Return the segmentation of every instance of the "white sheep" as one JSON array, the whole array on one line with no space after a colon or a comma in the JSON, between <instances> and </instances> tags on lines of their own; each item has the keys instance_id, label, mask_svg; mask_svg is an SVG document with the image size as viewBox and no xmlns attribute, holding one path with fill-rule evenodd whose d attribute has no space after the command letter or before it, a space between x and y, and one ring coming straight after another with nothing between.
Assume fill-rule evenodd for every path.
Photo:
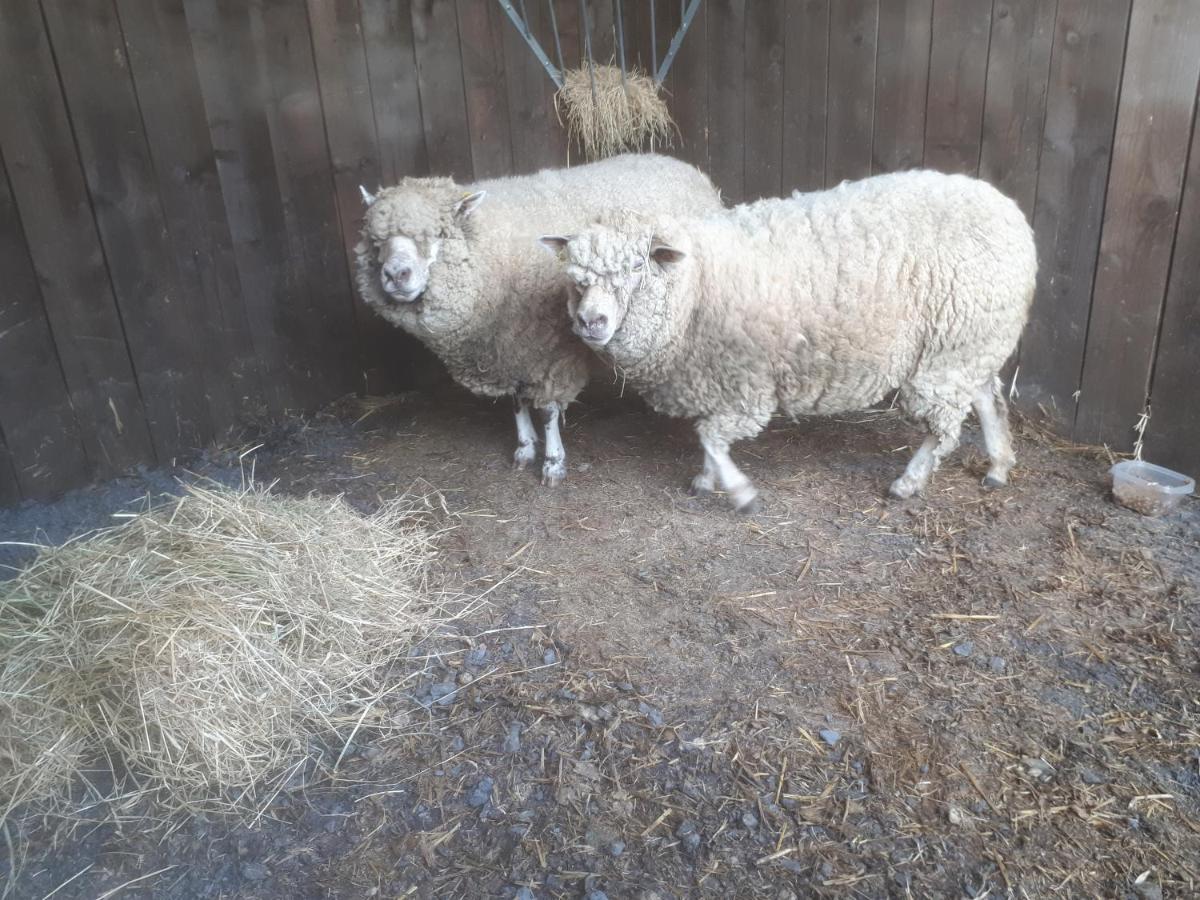
<instances>
[{"instance_id":1,"label":"white sheep","mask_svg":"<svg viewBox=\"0 0 1200 900\"><path fill-rule=\"evenodd\" d=\"M518 444L513 465L520 470L535 458L536 435L530 414L531 404L545 415L544 484L556 484L565 476L565 455L558 427L562 412L586 384L592 354L573 337L563 303L569 282L557 264L533 244L547 221L556 229L575 229L609 208L629 207L650 212L704 213L721 208L719 194L697 168L667 157L648 154L620 156L593 164L460 186L448 178L409 178L374 195L362 190L367 209L356 254L356 282L362 298L387 320L418 337L441 358L457 382L479 395L515 397Z\"/></svg>"},{"instance_id":2,"label":"white sheep","mask_svg":"<svg viewBox=\"0 0 1200 900\"><path fill-rule=\"evenodd\" d=\"M990 463L985 485L1003 485L1015 460L997 372L1016 346L1031 304L1037 268L1032 231L1016 204L987 184L964 176L919 171L874 177L826 191L758 202L700 218L652 218L625 211L606 216L574 237L545 237L543 242L566 257L575 288L568 305L576 333L615 365L659 412L694 419L706 459L692 489L708 493L718 481L741 512L757 508L757 490L728 456L731 443L758 434L777 410L791 416L842 412L871 406L896 389L901 407L931 433L891 487L891 495L905 499L923 488L942 459L957 446L963 420L972 405L978 415Z\"/></svg>"}]
</instances>

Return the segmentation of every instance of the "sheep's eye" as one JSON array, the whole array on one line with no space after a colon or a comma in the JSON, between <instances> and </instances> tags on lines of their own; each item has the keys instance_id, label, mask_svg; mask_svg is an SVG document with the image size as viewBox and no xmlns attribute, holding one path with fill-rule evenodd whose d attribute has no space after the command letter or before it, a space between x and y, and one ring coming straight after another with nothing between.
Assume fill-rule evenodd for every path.
<instances>
[{"instance_id":1,"label":"sheep's eye","mask_svg":"<svg viewBox=\"0 0 1200 900\"><path fill-rule=\"evenodd\" d=\"M644 260L641 258L637 258L633 263L631 267L632 271L637 271L641 270L644 266Z\"/></svg>"}]
</instances>

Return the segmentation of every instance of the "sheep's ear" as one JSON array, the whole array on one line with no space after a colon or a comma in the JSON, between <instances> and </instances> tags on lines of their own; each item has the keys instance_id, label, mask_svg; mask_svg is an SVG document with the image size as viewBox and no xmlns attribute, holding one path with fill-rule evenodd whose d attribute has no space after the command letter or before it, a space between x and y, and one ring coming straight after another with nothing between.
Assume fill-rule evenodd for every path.
<instances>
[{"instance_id":1,"label":"sheep's ear","mask_svg":"<svg viewBox=\"0 0 1200 900\"><path fill-rule=\"evenodd\" d=\"M359 187L364 206L369 207L374 204L377 198L376 195L372 195L364 186L360 185Z\"/></svg>"},{"instance_id":2,"label":"sheep's ear","mask_svg":"<svg viewBox=\"0 0 1200 900\"><path fill-rule=\"evenodd\" d=\"M560 256L564 253L571 237L547 235L539 238L539 243L553 251Z\"/></svg>"},{"instance_id":3,"label":"sheep's ear","mask_svg":"<svg viewBox=\"0 0 1200 900\"><path fill-rule=\"evenodd\" d=\"M486 191L478 191L465 196L454 205L454 215L459 218L465 218L471 215L486 196Z\"/></svg>"},{"instance_id":4,"label":"sheep's ear","mask_svg":"<svg viewBox=\"0 0 1200 900\"><path fill-rule=\"evenodd\" d=\"M685 253L670 246L663 243L653 242L650 251L650 257L659 265L663 267L668 267L678 263L687 255Z\"/></svg>"}]
</instances>

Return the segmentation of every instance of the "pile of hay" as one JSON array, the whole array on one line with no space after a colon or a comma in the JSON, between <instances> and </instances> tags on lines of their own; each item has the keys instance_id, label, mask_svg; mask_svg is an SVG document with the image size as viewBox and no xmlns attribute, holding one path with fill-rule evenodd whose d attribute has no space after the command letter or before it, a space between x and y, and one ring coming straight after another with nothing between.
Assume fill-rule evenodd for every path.
<instances>
[{"instance_id":1,"label":"pile of hay","mask_svg":"<svg viewBox=\"0 0 1200 900\"><path fill-rule=\"evenodd\" d=\"M623 152L661 145L670 145L675 125L653 79L638 69L628 69L623 77L619 67L612 65L585 66L563 72L564 85L554 97L560 123L564 124L572 141L580 147L588 160L595 160Z\"/></svg>"},{"instance_id":2,"label":"pile of hay","mask_svg":"<svg viewBox=\"0 0 1200 900\"><path fill-rule=\"evenodd\" d=\"M366 518L339 500L278 497L263 489L235 490L190 487L181 499L134 516L128 522L57 548L47 548L11 581L0 583L0 822L23 803L48 808L64 801L81 766L107 759L116 785L154 791L174 806L213 807L214 801L242 810L266 777L282 778L313 755L316 741L340 731L342 741L362 725L377 726L378 701L400 685L384 683L382 664L403 656L449 618L444 597L429 590L425 574L434 551L430 521L412 501L393 501Z\"/></svg>"}]
</instances>

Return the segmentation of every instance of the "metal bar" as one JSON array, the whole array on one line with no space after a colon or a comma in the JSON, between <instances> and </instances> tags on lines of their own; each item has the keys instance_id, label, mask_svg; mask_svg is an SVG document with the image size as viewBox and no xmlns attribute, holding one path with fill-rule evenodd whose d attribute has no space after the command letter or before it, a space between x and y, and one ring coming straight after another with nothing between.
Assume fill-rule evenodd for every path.
<instances>
[{"instance_id":1,"label":"metal bar","mask_svg":"<svg viewBox=\"0 0 1200 900\"><path fill-rule=\"evenodd\" d=\"M614 26L616 33L619 52L619 60L621 75L622 87L627 93L626 76L626 61L623 22L623 13L622 0L614 0L615 4L615 19Z\"/></svg>"},{"instance_id":2,"label":"metal bar","mask_svg":"<svg viewBox=\"0 0 1200 900\"><path fill-rule=\"evenodd\" d=\"M667 74L676 56L684 38L703 0L691 0L690 5L684 10L682 22L670 44L667 54L655 76L655 84L661 85Z\"/></svg>"},{"instance_id":3,"label":"metal bar","mask_svg":"<svg viewBox=\"0 0 1200 900\"><path fill-rule=\"evenodd\" d=\"M496 0L512 22L556 86L561 89L564 85L561 73L548 58L536 38L528 27L525 21L513 6L511 0Z\"/></svg>"},{"instance_id":4,"label":"metal bar","mask_svg":"<svg viewBox=\"0 0 1200 900\"><path fill-rule=\"evenodd\" d=\"M655 0L650 0L650 10L651 48L652 62L651 73L656 72L658 67L657 56L656 17L656 11Z\"/></svg>"},{"instance_id":5,"label":"metal bar","mask_svg":"<svg viewBox=\"0 0 1200 900\"><path fill-rule=\"evenodd\" d=\"M558 67L560 72L565 72L565 68L560 39L558 31L555 11L554 6L554 0L547 0L547 4L549 11L552 31L554 38Z\"/></svg>"},{"instance_id":6,"label":"metal bar","mask_svg":"<svg viewBox=\"0 0 1200 900\"><path fill-rule=\"evenodd\" d=\"M592 48L590 22L586 5L586 0L579 0L581 17L584 29L585 49L593 107L594 111L598 106L594 76L594 64Z\"/></svg>"}]
</instances>

